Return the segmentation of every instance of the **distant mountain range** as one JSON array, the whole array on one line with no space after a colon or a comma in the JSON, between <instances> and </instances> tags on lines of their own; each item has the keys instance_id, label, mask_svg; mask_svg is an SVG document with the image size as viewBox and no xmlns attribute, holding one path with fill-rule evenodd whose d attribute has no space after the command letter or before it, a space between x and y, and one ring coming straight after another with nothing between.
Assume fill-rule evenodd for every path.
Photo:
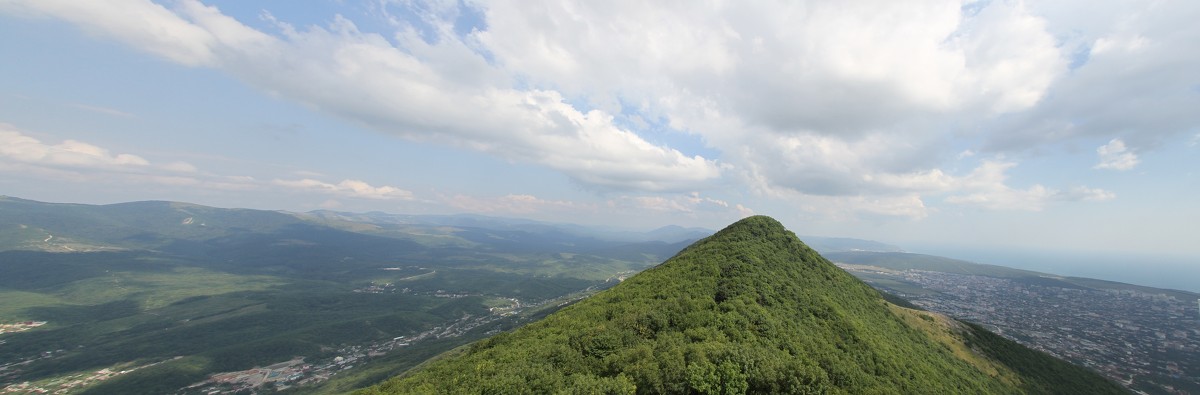
<instances>
[{"instance_id":1,"label":"distant mountain range","mask_svg":"<svg viewBox=\"0 0 1200 395\"><path fill-rule=\"evenodd\" d=\"M93 251L123 249L150 249L167 247L171 240L208 240L241 234L278 232L284 229L321 228L406 239L417 239L416 234L445 235L447 228L487 229L493 231L518 232L546 237L565 234L571 243L598 244L658 242L670 244L694 241L711 235L714 231L710 229L669 225L643 232L470 214L448 215L409 215L378 212L355 213L320 210L303 213L242 209L224 209L179 202L152 201L99 205L39 202L0 195L0 224L15 224L0 229L0 249L21 249L55 251ZM853 251L902 252L901 247L868 240L835 237L803 236L808 244L822 253Z\"/></svg>"}]
</instances>

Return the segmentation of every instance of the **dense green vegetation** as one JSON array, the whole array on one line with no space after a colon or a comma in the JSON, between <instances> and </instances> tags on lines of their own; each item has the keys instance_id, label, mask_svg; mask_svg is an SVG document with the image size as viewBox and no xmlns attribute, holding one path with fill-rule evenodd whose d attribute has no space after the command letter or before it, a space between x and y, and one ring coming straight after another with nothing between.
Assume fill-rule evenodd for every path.
<instances>
[{"instance_id":1,"label":"dense green vegetation","mask_svg":"<svg viewBox=\"0 0 1200 395\"><path fill-rule=\"evenodd\" d=\"M360 394L425 393L822 393L1122 393L1121 389L1086 370L1061 368L1066 364L983 332L970 338L984 354L963 357L928 331L908 324L875 290L829 263L771 218L751 216L683 250L673 258L618 285L514 332L495 336ZM1008 374L980 369L980 360L996 361ZM1028 369L1049 367L1044 374L1031 374Z\"/></svg>"},{"instance_id":2,"label":"dense green vegetation","mask_svg":"<svg viewBox=\"0 0 1200 395\"><path fill-rule=\"evenodd\" d=\"M1086 369L1049 356L1039 351L1033 350L995 334L975 324L968 323L967 344L1008 367L1025 379L1027 392L1051 394L1072 393L1087 394L1124 393L1123 390Z\"/></svg>"}]
</instances>

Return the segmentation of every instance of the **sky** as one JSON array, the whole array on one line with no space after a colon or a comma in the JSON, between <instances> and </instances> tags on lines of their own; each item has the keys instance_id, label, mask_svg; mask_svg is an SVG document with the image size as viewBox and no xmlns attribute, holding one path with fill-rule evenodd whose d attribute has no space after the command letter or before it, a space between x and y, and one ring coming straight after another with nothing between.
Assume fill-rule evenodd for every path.
<instances>
[{"instance_id":1,"label":"sky","mask_svg":"<svg viewBox=\"0 0 1200 395\"><path fill-rule=\"evenodd\" d=\"M1200 2L1192 1L638 1L307 1L0 0L0 194L36 200L96 204L144 200L176 200L222 207L428 214L470 213L645 230L670 224L718 229L749 214L772 215L798 234L864 238L896 244L1163 255L1200 265L1200 49Z\"/></svg>"}]
</instances>

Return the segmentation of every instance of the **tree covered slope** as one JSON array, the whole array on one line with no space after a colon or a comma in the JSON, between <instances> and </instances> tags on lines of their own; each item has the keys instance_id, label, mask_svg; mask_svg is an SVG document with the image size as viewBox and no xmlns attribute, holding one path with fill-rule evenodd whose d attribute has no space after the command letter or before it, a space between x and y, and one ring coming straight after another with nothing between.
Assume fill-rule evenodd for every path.
<instances>
[{"instance_id":1,"label":"tree covered slope","mask_svg":"<svg viewBox=\"0 0 1200 395\"><path fill-rule=\"evenodd\" d=\"M480 341L376 387L363 390L362 394L423 393L872 393L1122 393L1121 389L1092 373L969 326L956 323L936 330L935 319L886 303L875 290L828 262L771 217L746 218L687 248L673 258L614 287L516 331ZM1046 374L1029 374L1031 365Z\"/></svg>"}]
</instances>

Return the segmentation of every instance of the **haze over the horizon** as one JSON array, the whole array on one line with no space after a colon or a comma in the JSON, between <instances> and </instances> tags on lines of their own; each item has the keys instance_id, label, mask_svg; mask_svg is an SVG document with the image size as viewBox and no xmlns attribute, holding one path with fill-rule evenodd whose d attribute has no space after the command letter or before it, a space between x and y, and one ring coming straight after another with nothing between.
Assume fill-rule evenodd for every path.
<instances>
[{"instance_id":1,"label":"haze over the horizon","mask_svg":"<svg viewBox=\"0 0 1200 395\"><path fill-rule=\"evenodd\" d=\"M772 215L800 234L866 238L901 245L912 242L1096 252L1113 251L1199 257L1200 135L1200 3L1191 1L1131 2L1021 1L648 3L642 2L371 1L356 2L0 0L0 162L0 194L53 202L107 203L155 199L244 208L479 214L648 229L669 224L717 228L753 213Z\"/></svg>"}]
</instances>

